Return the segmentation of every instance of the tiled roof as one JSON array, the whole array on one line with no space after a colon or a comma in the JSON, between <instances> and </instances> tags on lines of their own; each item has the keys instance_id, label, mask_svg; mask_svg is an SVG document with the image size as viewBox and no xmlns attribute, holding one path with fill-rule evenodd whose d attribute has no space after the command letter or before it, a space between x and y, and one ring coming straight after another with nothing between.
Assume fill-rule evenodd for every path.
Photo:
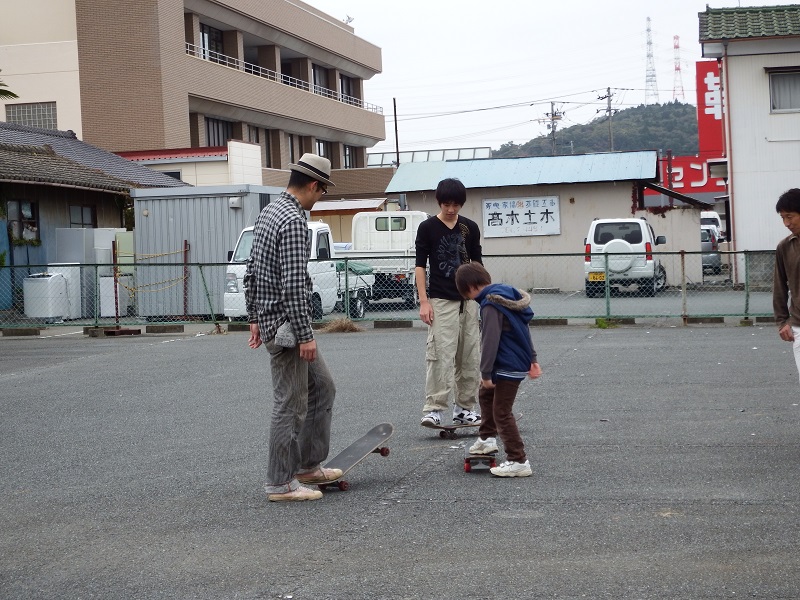
<instances>
[{"instance_id":1,"label":"tiled roof","mask_svg":"<svg viewBox=\"0 0 800 600\"><path fill-rule=\"evenodd\" d=\"M48 145L40 146L5 144L0 143L0 180L48 184L65 185L88 189L106 190L127 194L131 187L135 187L133 183L109 175L99 170L87 167L69 159L60 156Z\"/></svg>"},{"instance_id":2,"label":"tiled roof","mask_svg":"<svg viewBox=\"0 0 800 600\"><path fill-rule=\"evenodd\" d=\"M36 146L49 146L58 155L85 166L99 171L119 180L130 182L129 187L174 187L188 185L162 173L125 159L119 156L78 140L74 132L42 129L4 122L0 122L0 144Z\"/></svg>"},{"instance_id":3,"label":"tiled roof","mask_svg":"<svg viewBox=\"0 0 800 600\"><path fill-rule=\"evenodd\" d=\"M706 11L698 14L699 18L699 42L744 39L795 36L800 36L800 5L794 5L727 8L711 8L707 6Z\"/></svg>"}]
</instances>

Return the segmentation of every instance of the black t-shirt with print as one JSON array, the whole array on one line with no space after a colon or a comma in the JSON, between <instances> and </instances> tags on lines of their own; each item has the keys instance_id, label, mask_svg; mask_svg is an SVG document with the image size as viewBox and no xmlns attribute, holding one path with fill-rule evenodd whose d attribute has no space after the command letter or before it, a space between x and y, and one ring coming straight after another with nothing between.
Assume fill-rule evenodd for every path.
<instances>
[{"instance_id":1,"label":"black t-shirt with print","mask_svg":"<svg viewBox=\"0 0 800 600\"><path fill-rule=\"evenodd\" d=\"M459 215L455 226L451 229L436 216L432 216L419 225L416 238L416 266L424 268L430 262L428 297L452 300L463 300L456 287L454 277L456 269L461 265L473 261L482 263L479 227L474 221Z\"/></svg>"}]
</instances>

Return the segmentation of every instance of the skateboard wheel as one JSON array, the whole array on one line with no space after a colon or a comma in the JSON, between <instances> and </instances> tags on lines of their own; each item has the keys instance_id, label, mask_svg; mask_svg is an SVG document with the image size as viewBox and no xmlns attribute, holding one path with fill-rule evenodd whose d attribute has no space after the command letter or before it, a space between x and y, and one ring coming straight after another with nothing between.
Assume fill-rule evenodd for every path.
<instances>
[{"instance_id":1,"label":"skateboard wheel","mask_svg":"<svg viewBox=\"0 0 800 600\"><path fill-rule=\"evenodd\" d=\"M350 486L349 482L345 481L342 480L337 483L339 490L343 491L347 491L350 487Z\"/></svg>"},{"instance_id":2,"label":"skateboard wheel","mask_svg":"<svg viewBox=\"0 0 800 600\"><path fill-rule=\"evenodd\" d=\"M471 464L469 460L465 460L464 469L467 473L471 472Z\"/></svg>"},{"instance_id":3,"label":"skateboard wheel","mask_svg":"<svg viewBox=\"0 0 800 600\"><path fill-rule=\"evenodd\" d=\"M448 437L447 431L443 430L439 432L439 437L444 439Z\"/></svg>"},{"instance_id":4,"label":"skateboard wheel","mask_svg":"<svg viewBox=\"0 0 800 600\"><path fill-rule=\"evenodd\" d=\"M385 457L389 455L390 453L390 449L387 447L383 447L379 449L379 452L382 457Z\"/></svg>"},{"instance_id":5,"label":"skateboard wheel","mask_svg":"<svg viewBox=\"0 0 800 600\"><path fill-rule=\"evenodd\" d=\"M492 460L491 460L489 464L490 468L495 468L497 465L496 461L494 459Z\"/></svg>"}]
</instances>

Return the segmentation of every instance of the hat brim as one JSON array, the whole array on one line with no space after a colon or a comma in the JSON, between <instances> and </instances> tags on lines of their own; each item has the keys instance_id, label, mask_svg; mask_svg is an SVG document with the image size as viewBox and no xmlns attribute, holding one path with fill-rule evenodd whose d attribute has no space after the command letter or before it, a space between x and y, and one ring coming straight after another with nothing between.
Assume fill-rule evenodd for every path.
<instances>
[{"instance_id":1,"label":"hat brim","mask_svg":"<svg viewBox=\"0 0 800 600\"><path fill-rule=\"evenodd\" d=\"M289 169L303 173L309 176L318 181L330 186L335 187L335 184L329 179L319 172L313 170L303 165L295 164L289 164Z\"/></svg>"}]
</instances>

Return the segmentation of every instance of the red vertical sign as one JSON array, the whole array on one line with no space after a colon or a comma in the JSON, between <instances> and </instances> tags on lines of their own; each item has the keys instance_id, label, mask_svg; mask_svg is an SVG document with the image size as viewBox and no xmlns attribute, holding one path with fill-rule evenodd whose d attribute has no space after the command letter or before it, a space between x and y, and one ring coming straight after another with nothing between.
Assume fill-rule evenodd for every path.
<instances>
[{"instance_id":1,"label":"red vertical sign","mask_svg":"<svg viewBox=\"0 0 800 600\"><path fill-rule=\"evenodd\" d=\"M697 109L699 144L699 155L703 158L718 158L724 156L723 114L722 94L719 67L717 61L697 61L696 66Z\"/></svg>"}]
</instances>

